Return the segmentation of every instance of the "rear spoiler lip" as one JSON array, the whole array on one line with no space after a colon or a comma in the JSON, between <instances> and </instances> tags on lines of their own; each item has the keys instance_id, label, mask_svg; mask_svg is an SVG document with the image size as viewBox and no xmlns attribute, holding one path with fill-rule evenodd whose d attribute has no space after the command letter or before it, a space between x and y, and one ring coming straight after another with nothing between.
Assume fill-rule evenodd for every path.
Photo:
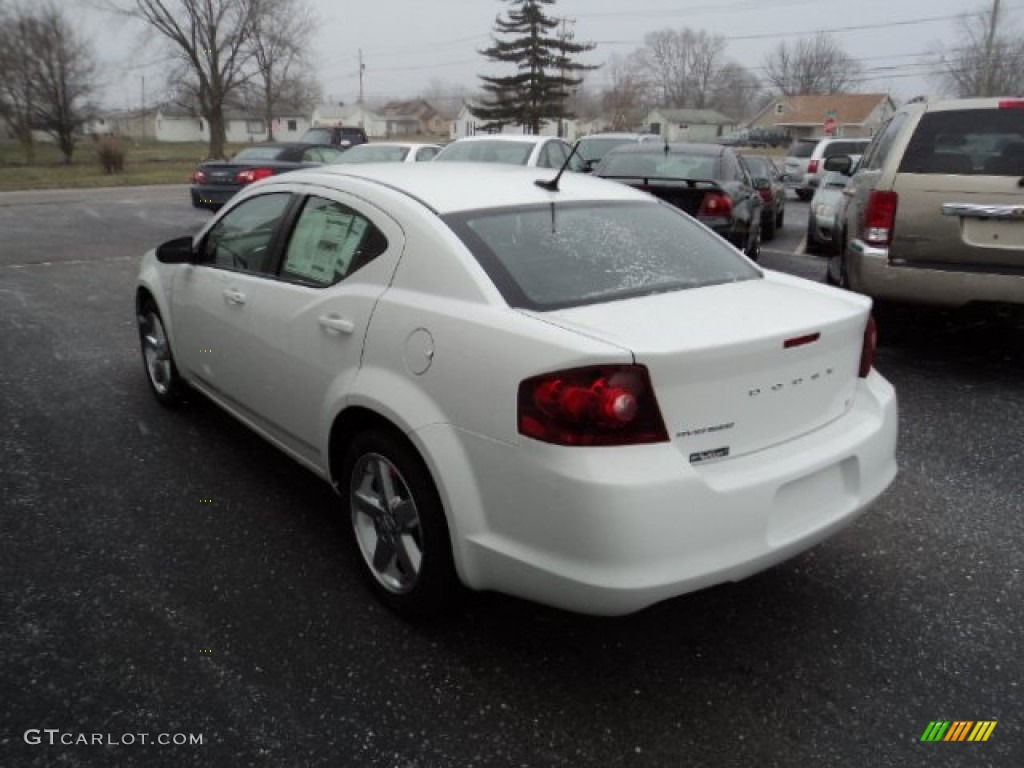
<instances>
[{"instance_id":1,"label":"rear spoiler lip","mask_svg":"<svg viewBox=\"0 0 1024 768\"><path fill-rule=\"evenodd\" d=\"M721 183L713 180L701 179L694 179L679 177L652 177L633 174L635 175L601 175L600 178L622 182L626 180L638 181L647 186L659 186L667 182L666 187L675 184L683 184L690 188L697 188L709 190L722 189Z\"/></svg>"}]
</instances>

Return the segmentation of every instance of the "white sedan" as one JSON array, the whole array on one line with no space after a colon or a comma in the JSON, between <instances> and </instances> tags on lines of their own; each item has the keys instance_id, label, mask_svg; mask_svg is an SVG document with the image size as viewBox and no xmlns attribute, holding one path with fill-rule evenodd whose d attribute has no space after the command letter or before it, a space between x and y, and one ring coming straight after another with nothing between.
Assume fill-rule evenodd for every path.
<instances>
[{"instance_id":1,"label":"white sedan","mask_svg":"<svg viewBox=\"0 0 1024 768\"><path fill-rule=\"evenodd\" d=\"M340 164L354 164L384 162L404 162L409 163L430 161L441 151L441 147L435 144L403 142L373 142L357 145L347 150L334 162Z\"/></svg>"},{"instance_id":2,"label":"white sedan","mask_svg":"<svg viewBox=\"0 0 1024 768\"><path fill-rule=\"evenodd\" d=\"M897 406L893 387L871 367L876 340L868 298L763 269L679 210L624 185L573 173L546 187L554 172L502 166L425 163L316 168L260 181L237 196L197 235L170 241L143 256L136 294L139 333L149 383L159 402L172 406L193 390L207 397L334 486L351 524L352 543L371 586L386 604L405 614L447 609L464 586L495 590L575 611L614 616L717 583L741 579L806 549L848 524L886 489L896 473Z\"/></svg>"},{"instance_id":3,"label":"white sedan","mask_svg":"<svg viewBox=\"0 0 1024 768\"><path fill-rule=\"evenodd\" d=\"M558 169L571 157L572 146L560 138L549 136L527 135L506 135L497 134L466 137L451 142L434 158L434 162L481 162ZM577 155L572 155L569 170L579 171L584 169L584 160Z\"/></svg>"}]
</instances>

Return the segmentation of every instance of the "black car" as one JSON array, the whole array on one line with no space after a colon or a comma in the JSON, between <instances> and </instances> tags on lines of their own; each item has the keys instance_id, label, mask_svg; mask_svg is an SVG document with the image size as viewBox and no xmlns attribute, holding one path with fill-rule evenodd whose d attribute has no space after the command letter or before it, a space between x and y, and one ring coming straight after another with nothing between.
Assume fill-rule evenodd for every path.
<instances>
[{"instance_id":1,"label":"black car","mask_svg":"<svg viewBox=\"0 0 1024 768\"><path fill-rule=\"evenodd\" d=\"M786 200L785 187L780 173L772 158L762 155L742 155L742 160L746 165L764 204L762 208L762 233L764 241L774 239L777 230L783 226ZM767 179L769 183L766 187L759 179Z\"/></svg>"},{"instance_id":2,"label":"black car","mask_svg":"<svg viewBox=\"0 0 1024 768\"><path fill-rule=\"evenodd\" d=\"M730 147L706 144L670 143L645 143L620 146L607 153L594 171L596 176L616 180L653 194L696 218L755 260L760 255L762 199L758 191L770 183L765 179L754 181L737 153Z\"/></svg>"},{"instance_id":3,"label":"black car","mask_svg":"<svg viewBox=\"0 0 1024 768\"><path fill-rule=\"evenodd\" d=\"M333 145L344 149L361 144L365 144L368 140L364 130L357 126L319 126L308 129L299 140L305 143Z\"/></svg>"},{"instance_id":4,"label":"black car","mask_svg":"<svg viewBox=\"0 0 1024 768\"><path fill-rule=\"evenodd\" d=\"M240 151L229 161L208 161L198 166L191 176L191 199L194 207L217 210L242 188L251 183L270 176L305 167L334 163L344 152L335 146L292 143L266 142L248 147Z\"/></svg>"}]
</instances>

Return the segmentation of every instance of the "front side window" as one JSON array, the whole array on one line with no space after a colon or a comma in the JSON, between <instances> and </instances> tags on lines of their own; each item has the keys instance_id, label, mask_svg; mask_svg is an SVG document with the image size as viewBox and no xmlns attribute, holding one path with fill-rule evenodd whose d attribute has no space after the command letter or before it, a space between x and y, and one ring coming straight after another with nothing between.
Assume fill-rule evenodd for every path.
<instances>
[{"instance_id":1,"label":"front side window","mask_svg":"<svg viewBox=\"0 0 1024 768\"><path fill-rule=\"evenodd\" d=\"M670 205L654 201L614 203L571 203L473 211L449 215L443 218L468 247L511 307L548 310L758 278L760 273L724 241Z\"/></svg>"},{"instance_id":2,"label":"front side window","mask_svg":"<svg viewBox=\"0 0 1024 768\"><path fill-rule=\"evenodd\" d=\"M290 193L273 193L251 198L234 207L215 223L205 237L203 249L204 261L212 266L237 271L261 274L272 274L274 265L271 250L274 236L291 199Z\"/></svg>"},{"instance_id":3,"label":"front side window","mask_svg":"<svg viewBox=\"0 0 1024 768\"><path fill-rule=\"evenodd\" d=\"M354 210L338 202L316 197L309 197L296 223L287 248L281 272L284 279L320 287L332 285L344 279L387 249L387 242L383 235L370 221Z\"/></svg>"}]
</instances>

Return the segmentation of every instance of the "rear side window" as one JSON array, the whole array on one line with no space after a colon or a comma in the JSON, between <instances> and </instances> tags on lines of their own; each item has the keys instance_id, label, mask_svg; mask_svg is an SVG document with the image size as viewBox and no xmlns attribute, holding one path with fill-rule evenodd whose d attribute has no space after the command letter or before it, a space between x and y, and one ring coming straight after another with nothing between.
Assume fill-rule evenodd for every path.
<instances>
[{"instance_id":1,"label":"rear side window","mask_svg":"<svg viewBox=\"0 0 1024 768\"><path fill-rule=\"evenodd\" d=\"M865 140L863 141L843 141L831 142L825 145L823 151L823 157L827 158L835 156L846 155L862 155L869 142Z\"/></svg>"},{"instance_id":2,"label":"rear side window","mask_svg":"<svg viewBox=\"0 0 1024 768\"><path fill-rule=\"evenodd\" d=\"M443 217L481 264L510 306L548 310L758 278L761 273L721 239L666 203L640 201L635 203L585 203L535 206L464 212Z\"/></svg>"},{"instance_id":3,"label":"rear side window","mask_svg":"<svg viewBox=\"0 0 1024 768\"><path fill-rule=\"evenodd\" d=\"M900 173L1024 176L1024 115L1019 109L973 109L967 110L930 112L923 115L910 141L899 167Z\"/></svg>"},{"instance_id":4,"label":"rear side window","mask_svg":"<svg viewBox=\"0 0 1024 768\"><path fill-rule=\"evenodd\" d=\"M791 147L788 153L788 156L798 158L810 158L817 144L817 141L796 141Z\"/></svg>"},{"instance_id":5,"label":"rear side window","mask_svg":"<svg viewBox=\"0 0 1024 768\"><path fill-rule=\"evenodd\" d=\"M907 113L901 112L895 114L885 126L865 152L863 167L873 170L883 168L890 154L897 137L901 134L903 127L909 118Z\"/></svg>"}]
</instances>

